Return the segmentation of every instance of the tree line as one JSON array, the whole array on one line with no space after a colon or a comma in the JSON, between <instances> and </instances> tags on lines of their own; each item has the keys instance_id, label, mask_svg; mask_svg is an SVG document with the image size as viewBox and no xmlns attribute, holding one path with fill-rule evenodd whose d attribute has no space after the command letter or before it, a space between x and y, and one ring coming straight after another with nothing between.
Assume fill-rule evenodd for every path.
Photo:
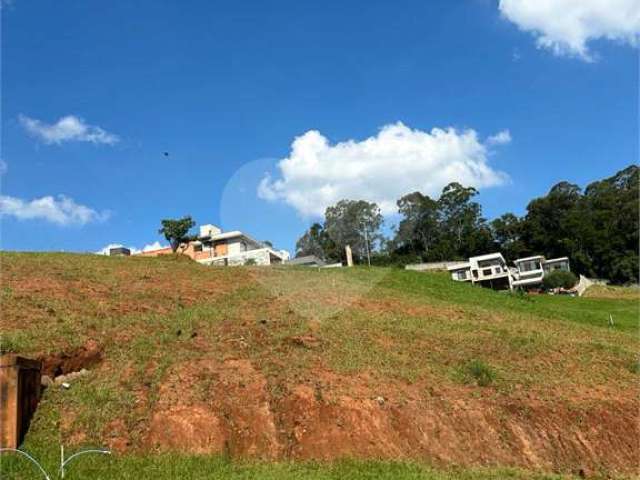
<instances>
[{"instance_id":1,"label":"tree line","mask_svg":"<svg viewBox=\"0 0 640 480\"><path fill-rule=\"evenodd\" d=\"M383 218L378 204L359 200L342 200L326 209L324 222L313 224L296 242L296 256L315 255L328 261L345 261L344 247L350 244L355 263L363 263L371 251L371 263L379 265L404 265L410 263L455 260L500 250L508 261L527 256L541 254L548 258L569 256L573 271L591 277L604 278L616 283L637 282L640 265L638 253L639 235L639 206L640 170L637 165L631 165L613 176L590 184L583 190L577 185L564 181L553 186L545 196L534 199L527 205L526 214L520 217L512 213L506 213L490 222L483 217L481 205L474 200L478 191L455 182L446 186L437 199L419 192L408 193L397 201L400 220L389 239L381 234Z\"/></svg>"}]
</instances>

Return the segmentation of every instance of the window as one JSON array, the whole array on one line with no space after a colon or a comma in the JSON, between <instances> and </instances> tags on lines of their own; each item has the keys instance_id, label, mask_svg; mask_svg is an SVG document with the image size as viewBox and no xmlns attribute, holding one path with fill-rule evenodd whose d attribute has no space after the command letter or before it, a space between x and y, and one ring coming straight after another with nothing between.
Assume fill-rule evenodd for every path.
<instances>
[{"instance_id":1,"label":"window","mask_svg":"<svg viewBox=\"0 0 640 480\"><path fill-rule=\"evenodd\" d=\"M520 272L526 272L541 269L541 265L540 260L530 260L528 261L520 262L518 267Z\"/></svg>"},{"instance_id":2,"label":"window","mask_svg":"<svg viewBox=\"0 0 640 480\"><path fill-rule=\"evenodd\" d=\"M471 272L473 273L473 277L477 279L478 277L478 270L475 270L475 269Z\"/></svg>"},{"instance_id":3,"label":"window","mask_svg":"<svg viewBox=\"0 0 640 480\"><path fill-rule=\"evenodd\" d=\"M492 272L491 268L487 269L482 270L483 276L489 276L493 273Z\"/></svg>"},{"instance_id":4,"label":"window","mask_svg":"<svg viewBox=\"0 0 640 480\"><path fill-rule=\"evenodd\" d=\"M461 270L456 272L458 281L459 280L465 280L467 277L467 273L465 270Z\"/></svg>"},{"instance_id":5,"label":"window","mask_svg":"<svg viewBox=\"0 0 640 480\"><path fill-rule=\"evenodd\" d=\"M203 250L203 248L202 244L194 244L194 248L193 246L194 252L202 252Z\"/></svg>"}]
</instances>

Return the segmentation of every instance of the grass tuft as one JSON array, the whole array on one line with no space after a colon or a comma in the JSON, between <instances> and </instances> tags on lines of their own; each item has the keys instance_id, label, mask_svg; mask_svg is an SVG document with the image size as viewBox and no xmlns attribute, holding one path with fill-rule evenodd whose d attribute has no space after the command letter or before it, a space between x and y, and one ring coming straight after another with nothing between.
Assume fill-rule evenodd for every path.
<instances>
[{"instance_id":1,"label":"grass tuft","mask_svg":"<svg viewBox=\"0 0 640 480\"><path fill-rule=\"evenodd\" d=\"M478 386L485 387L491 385L495 380L497 376L495 370L480 360L475 359L465 364L464 371L467 377L474 379Z\"/></svg>"}]
</instances>

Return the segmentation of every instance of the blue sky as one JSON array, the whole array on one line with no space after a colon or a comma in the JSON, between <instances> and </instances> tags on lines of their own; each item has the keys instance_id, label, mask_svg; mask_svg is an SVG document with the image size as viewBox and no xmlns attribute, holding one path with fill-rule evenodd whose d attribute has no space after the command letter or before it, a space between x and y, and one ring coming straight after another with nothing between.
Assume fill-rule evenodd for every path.
<instances>
[{"instance_id":1,"label":"blue sky","mask_svg":"<svg viewBox=\"0 0 640 480\"><path fill-rule=\"evenodd\" d=\"M404 189L436 192L446 180L478 185L485 216L492 218L509 210L522 215L528 202L562 179L583 185L638 161L638 9L636 0L614 0L632 9L631 14L575 26L568 11L537 12L526 0L411 1L281 2L156 1L110 2L12 0L2 6L2 167L0 207L3 250L96 251L110 242L139 248L162 239L157 233L160 219L191 214L198 223L220 223L225 230L240 229L292 251L296 240L330 200L341 195L385 202ZM597 21L608 2L588 0ZM393 213L387 213L387 226L394 224Z\"/></svg>"}]
</instances>

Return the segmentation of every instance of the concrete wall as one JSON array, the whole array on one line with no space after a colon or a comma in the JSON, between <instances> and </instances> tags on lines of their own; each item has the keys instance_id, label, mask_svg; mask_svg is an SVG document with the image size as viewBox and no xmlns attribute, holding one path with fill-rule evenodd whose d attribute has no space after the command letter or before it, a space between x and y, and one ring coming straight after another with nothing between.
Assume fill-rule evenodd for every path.
<instances>
[{"instance_id":1,"label":"concrete wall","mask_svg":"<svg viewBox=\"0 0 640 480\"><path fill-rule=\"evenodd\" d=\"M12 354L0 355L0 448L17 448L22 442L27 431L32 417L40 398L41 362L25 358Z\"/></svg>"},{"instance_id":2,"label":"concrete wall","mask_svg":"<svg viewBox=\"0 0 640 480\"><path fill-rule=\"evenodd\" d=\"M448 268L466 262L460 261L445 261L441 262L436 262L413 264L405 265L405 269L409 270L422 271L435 271L439 270L446 271Z\"/></svg>"}]
</instances>

